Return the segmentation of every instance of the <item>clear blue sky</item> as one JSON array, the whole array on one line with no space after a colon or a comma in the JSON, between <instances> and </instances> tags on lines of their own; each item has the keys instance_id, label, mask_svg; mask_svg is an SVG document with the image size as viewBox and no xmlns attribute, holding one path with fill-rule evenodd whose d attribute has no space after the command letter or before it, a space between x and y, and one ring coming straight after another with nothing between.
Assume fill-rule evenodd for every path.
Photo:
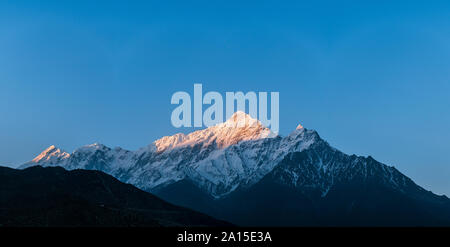
<instances>
[{"instance_id":1,"label":"clear blue sky","mask_svg":"<svg viewBox=\"0 0 450 247\"><path fill-rule=\"evenodd\" d=\"M63 1L0 1L0 164L14 166L31 159L47 146L54 144L70 152L77 147L94 142L135 150L164 135L169 135L181 131L170 126L170 115L174 106L170 104L170 95L179 90L192 92L194 83L203 83L204 91L280 91L280 131L285 136L300 123L307 128L315 129L334 146L348 154L371 155L378 160L394 166L426 188L440 194L450 194L450 3L446 1L256 1L245 3L241 1L163 1L143 3L124 1Z\"/></svg>"}]
</instances>

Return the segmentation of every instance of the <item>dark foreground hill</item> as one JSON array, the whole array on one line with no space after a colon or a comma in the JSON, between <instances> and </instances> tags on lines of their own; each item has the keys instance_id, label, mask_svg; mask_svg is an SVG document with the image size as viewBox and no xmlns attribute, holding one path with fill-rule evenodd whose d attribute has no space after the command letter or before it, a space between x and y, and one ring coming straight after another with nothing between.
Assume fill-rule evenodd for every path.
<instances>
[{"instance_id":1,"label":"dark foreground hill","mask_svg":"<svg viewBox=\"0 0 450 247\"><path fill-rule=\"evenodd\" d=\"M0 226L7 226L223 226L228 224L197 212L170 204L148 193L138 189L131 185L122 183L111 176L99 171L78 170L68 171L59 167L51 167L45 168L37 166L22 170L18 170L4 167L0 167Z\"/></svg>"}]
</instances>

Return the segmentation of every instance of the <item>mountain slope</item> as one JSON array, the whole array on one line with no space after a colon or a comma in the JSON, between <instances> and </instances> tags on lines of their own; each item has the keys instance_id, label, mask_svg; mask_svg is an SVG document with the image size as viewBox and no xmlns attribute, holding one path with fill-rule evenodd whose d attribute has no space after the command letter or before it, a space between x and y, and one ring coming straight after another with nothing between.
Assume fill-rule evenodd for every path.
<instances>
[{"instance_id":1,"label":"mountain slope","mask_svg":"<svg viewBox=\"0 0 450 247\"><path fill-rule=\"evenodd\" d=\"M202 214L167 203L160 199L131 185L121 183L116 179L102 172L96 171L78 170L68 171L59 167L44 168L39 166L18 170L0 166L0 226L7 226L218 226L227 224Z\"/></svg>"},{"instance_id":2,"label":"mountain slope","mask_svg":"<svg viewBox=\"0 0 450 247\"><path fill-rule=\"evenodd\" d=\"M285 137L275 136L258 121L239 111L224 123L186 135L182 134L161 138L150 145L135 151L128 151L118 148L112 149L100 144L95 144L80 148L68 155L61 151L48 154L48 149L24 167L36 164L47 166L60 165L68 169L88 169L101 170L114 176L123 182L130 183L144 190L151 192L172 203L191 208L234 223L246 225L394 225L450 225L449 200L446 196L438 196L422 188L394 168L378 162L371 157L362 157L354 155L347 155L332 147L313 130L309 130L299 125L292 133Z\"/></svg>"},{"instance_id":3,"label":"mountain slope","mask_svg":"<svg viewBox=\"0 0 450 247\"><path fill-rule=\"evenodd\" d=\"M394 168L382 164L369 157L348 156L334 149L324 142L319 142L307 150L291 153L271 172L251 188L243 190L217 202L226 207L225 215L211 214L243 225L312 226L450 226L450 200L444 196L438 196L420 187Z\"/></svg>"},{"instance_id":4,"label":"mountain slope","mask_svg":"<svg viewBox=\"0 0 450 247\"><path fill-rule=\"evenodd\" d=\"M55 146L50 147L33 160L19 167L23 169L34 165L51 166L61 166L67 169L81 169L100 170L112 175L124 182L132 184L146 191L154 192L164 187L185 179L191 180L200 188L217 199L232 192L237 188L243 186L250 186L258 181L271 170L288 152L304 150L313 143L317 136L314 131L299 128L290 135L284 138L274 135L257 120L242 112L236 112L227 122L186 135L182 134L161 138L150 145L133 152L117 148L112 149L100 144L93 144L79 148L69 155L62 151L54 152Z\"/></svg>"},{"instance_id":5,"label":"mountain slope","mask_svg":"<svg viewBox=\"0 0 450 247\"><path fill-rule=\"evenodd\" d=\"M438 196L422 188L394 168L378 162L371 157L362 157L354 155L347 155L333 148L326 142L317 136L316 140L309 148L299 152L292 152L287 155L275 166L273 170L252 186L238 188L233 193L221 198L213 198L187 180L176 183L166 187L157 192L160 197L168 201L194 209L239 225L254 226L450 226L450 200L445 196Z\"/></svg>"}]
</instances>

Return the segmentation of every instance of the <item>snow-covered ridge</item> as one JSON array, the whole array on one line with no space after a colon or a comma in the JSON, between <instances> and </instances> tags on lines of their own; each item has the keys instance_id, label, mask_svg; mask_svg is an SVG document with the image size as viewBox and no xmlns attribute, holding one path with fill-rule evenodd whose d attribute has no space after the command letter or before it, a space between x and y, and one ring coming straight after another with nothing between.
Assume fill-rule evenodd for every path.
<instances>
[{"instance_id":1,"label":"snow-covered ridge","mask_svg":"<svg viewBox=\"0 0 450 247\"><path fill-rule=\"evenodd\" d=\"M52 145L45 150L33 159L33 160L22 165L18 168L25 168L37 165L48 166L50 166L64 164L65 160L67 160L70 156L70 154Z\"/></svg>"},{"instance_id":2,"label":"snow-covered ridge","mask_svg":"<svg viewBox=\"0 0 450 247\"><path fill-rule=\"evenodd\" d=\"M316 142L321 140L315 131L308 130L300 126L289 135L285 137L276 136L257 120L242 112L237 112L227 121L221 124L191 133L187 135L179 134L164 137L145 147L135 151L130 151L119 148L112 149L101 144L93 144L82 147L69 154L53 146L44 151L33 160L21 166L23 168L35 165L50 166L62 166L68 169L91 169L104 171L127 183L131 183L144 190L151 191L164 187L184 179L188 179L215 197L221 197L230 193L239 187L249 186L257 182L274 168L288 153L307 149Z\"/></svg>"},{"instance_id":3,"label":"snow-covered ridge","mask_svg":"<svg viewBox=\"0 0 450 247\"><path fill-rule=\"evenodd\" d=\"M63 159L67 158L71 155L67 153L58 148L57 148L53 145L52 145L31 161L37 163L37 162L48 161L55 161L59 159L57 158Z\"/></svg>"},{"instance_id":4,"label":"snow-covered ridge","mask_svg":"<svg viewBox=\"0 0 450 247\"><path fill-rule=\"evenodd\" d=\"M262 139L275 136L270 129L263 126L260 121L252 118L244 112L239 111L234 114L231 117L228 121L206 129L197 131L186 135L180 133L172 136L166 136L154 142L156 148L159 152L179 147L201 145L204 147L214 145L218 148L225 148L243 141Z\"/></svg>"}]
</instances>

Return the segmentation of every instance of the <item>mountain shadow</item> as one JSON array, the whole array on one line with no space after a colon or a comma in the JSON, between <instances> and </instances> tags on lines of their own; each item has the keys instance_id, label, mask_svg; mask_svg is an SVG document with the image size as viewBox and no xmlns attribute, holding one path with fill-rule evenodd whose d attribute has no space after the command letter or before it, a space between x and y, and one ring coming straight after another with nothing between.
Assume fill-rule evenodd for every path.
<instances>
[{"instance_id":1,"label":"mountain shadow","mask_svg":"<svg viewBox=\"0 0 450 247\"><path fill-rule=\"evenodd\" d=\"M121 182L111 176L99 171L83 170L76 170L68 171L60 167L44 167L36 166L22 170L0 167L0 226L43 226L47 227L72 226L147 226L155 227L164 226L229 226L230 224L191 210L173 205L164 201L153 195L129 185Z\"/></svg>"}]
</instances>

